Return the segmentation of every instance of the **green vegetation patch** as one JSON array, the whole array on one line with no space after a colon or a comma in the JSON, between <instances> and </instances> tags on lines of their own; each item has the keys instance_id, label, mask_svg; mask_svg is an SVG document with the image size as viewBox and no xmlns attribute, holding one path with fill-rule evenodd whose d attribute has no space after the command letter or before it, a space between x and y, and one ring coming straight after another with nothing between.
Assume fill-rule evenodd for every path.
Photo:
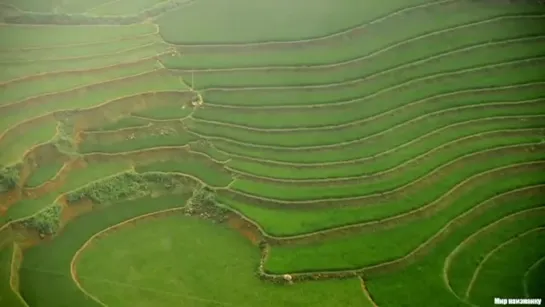
<instances>
[{"instance_id":1,"label":"green vegetation patch","mask_svg":"<svg viewBox=\"0 0 545 307\"><path fill-rule=\"evenodd\" d=\"M59 228L60 224L60 220L62 209L60 205L54 204L56 205L51 206L28 219L21 222L26 227L38 231L42 235L51 235L57 232Z\"/></svg>"},{"instance_id":2,"label":"green vegetation patch","mask_svg":"<svg viewBox=\"0 0 545 307\"><path fill-rule=\"evenodd\" d=\"M310 306L314 305L327 306L371 306L364 297L358 279L308 282L286 286L279 285L260 280L254 273L259 263L259 250L238 234L224 226L191 217L177 215L156 220L138 222L138 227L118 231L94 242L83 254L78 267L78 272L84 287L93 293L106 304L118 306L133 306L139 304L158 306L178 306L182 305L201 306L223 305L242 306ZM119 286L101 282L105 279L116 281ZM144 264L155 258L153 267ZM113 255L106 262L105 254ZM206 274L202 274L202 269L206 270ZM173 268L172 263L178 263ZM179 261L182 254L183 261Z\"/></svg>"},{"instance_id":3,"label":"green vegetation patch","mask_svg":"<svg viewBox=\"0 0 545 307\"><path fill-rule=\"evenodd\" d=\"M5 167L0 168L0 192L4 192L14 188L18 185L20 178L20 172L22 165L20 164L15 164L17 165L13 165Z\"/></svg>"},{"instance_id":4,"label":"green vegetation patch","mask_svg":"<svg viewBox=\"0 0 545 307\"><path fill-rule=\"evenodd\" d=\"M91 200L94 204L107 204L117 202L126 199L140 198L149 195L153 192L162 192L180 190L186 182L183 178L177 177L171 174L159 173L147 173L139 174L129 171L103 180L94 182L89 185L67 194L67 200L69 204L74 203L80 200L85 199Z\"/></svg>"}]
</instances>

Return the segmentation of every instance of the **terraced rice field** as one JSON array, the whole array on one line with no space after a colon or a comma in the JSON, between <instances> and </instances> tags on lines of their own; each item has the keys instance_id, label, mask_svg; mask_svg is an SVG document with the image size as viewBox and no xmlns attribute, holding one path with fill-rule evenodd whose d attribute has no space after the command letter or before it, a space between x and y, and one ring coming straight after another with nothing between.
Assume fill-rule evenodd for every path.
<instances>
[{"instance_id":1,"label":"terraced rice field","mask_svg":"<svg viewBox=\"0 0 545 307\"><path fill-rule=\"evenodd\" d=\"M334 306L493 306L495 298L545 300L545 6L538 1L402 0L313 1L125 0L0 0L0 177L0 307L149 306Z\"/></svg>"}]
</instances>

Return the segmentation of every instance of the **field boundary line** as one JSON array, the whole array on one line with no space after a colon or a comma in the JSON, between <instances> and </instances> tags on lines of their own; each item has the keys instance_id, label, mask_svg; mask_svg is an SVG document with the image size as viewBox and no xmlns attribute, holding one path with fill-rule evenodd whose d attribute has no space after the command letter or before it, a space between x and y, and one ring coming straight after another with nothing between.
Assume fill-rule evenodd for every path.
<instances>
[{"instance_id":1,"label":"field boundary line","mask_svg":"<svg viewBox=\"0 0 545 307\"><path fill-rule=\"evenodd\" d=\"M12 241L13 246L13 250L12 255L10 267L10 289L14 294L23 306L28 307L30 306L27 303L23 298L18 290L17 291L18 285L18 277L15 276L19 274L19 268L21 264L20 261L18 265L16 261L20 256L22 260L23 255L21 250L18 244Z\"/></svg>"},{"instance_id":2,"label":"field boundary line","mask_svg":"<svg viewBox=\"0 0 545 307\"><path fill-rule=\"evenodd\" d=\"M226 142L231 144L235 144L238 146L256 149L262 149L274 151L291 152L299 152L314 151L326 149L336 149L364 142L369 137L347 141L326 145L316 146L294 147L267 145L251 144L253 143L244 142L221 136L212 136L204 135L194 130L187 129L199 137L213 142L214 140ZM528 115L504 116L506 115L480 118L463 121L447 125L429 132L418 137L418 140L436 132L445 130L457 126L466 125L470 123L500 119L522 118L536 118L543 117L545 114L530 114ZM323 163L303 163L309 165L316 164L323 165ZM298 165L302 163L292 163L286 165ZM403 125L416 119L412 119L400 125ZM383 130L382 133L391 129L390 127L388 130ZM424 115L420 117L425 117L428 115ZM0 134L0 141L2 136Z\"/></svg>"},{"instance_id":3,"label":"field boundary line","mask_svg":"<svg viewBox=\"0 0 545 307\"><path fill-rule=\"evenodd\" d=\"M49 77L53 75L62 74L81 73L92 72L102 70L109 70L144 62L155 59L162 54L157 54L149 57L140 58L136 60L124 62L106 66L84 69L57 71L48 72L37 74L24 76L19 78L9 80L4 82L0 82L0 86L4 86L9 85L12 83L17 83L26 81L29 79L33 79L41 77Z\"/></svg>"},{"instance_id":4,"label":"field boundary line","mask_svg":"<svg viewBox=\"0 0 545 307\"><path fill-rule=\"evenodd\" d=\"M284 128L260 128L218 121L201 119L191 116L191 119L198 123L199 122L210 125L222 126L249 131L264 132L268 133L273 132L286 133L307 131L311 132L324 131L331 131L341 129L348 128L379 119L393 113L398 112L406 108L417 106L429 99L423 99L414 101L374 115L360 119L336 125L331 125L319 127ZM357 140L363 140L386 132L429 116L433 116L444 113L448 113L454 111L483 107L489 107L525 104L535 102L545 101L545 97L514 101L490 102L483 103L481 102L467 104L460 106L449 107L426 113L410 119L389 128L367 136Z\"/></svg>"},{"instance_id":5,"label":"field boundary line","mask_svg":"<svg viewBox=\"0 0 545 307\"><path fill-rule=\"evenodd\" d=\"M480 262L473 275L471 280L465 293L465 300L469 300L470 293L472 290L475 282L479 275L483 265L486 263L493 254L503 247L521 238L534 232L544 231L545 227L541 226L541 227L534 228L518 235L508 240L497 246L484 257Z\"/></svg>"},{"instance_id":6,"label":"field boundary line","mask_svg":"<svg viewBox=\"0 0 545 307\"><path fill-rule=\"evenodd\" d=\"M305 70L314 70L331 68L335 68L364 61L396 48L415 41L439 34L456 30L463 28L481 24L484 22L480 21L462 25L451 28L447 28L392 44L365 55L354 58L333 63L323 64L297 65L250 66L225 68L169 68L175 72L185 73L194 72L201 73L230 72L261 71L266 72L272 70L274 71L278 70L283 71L294 70L298 71ZM453 54L470 51L476 49L525 41L538 41L545 38L545 35L532 35L513 38L501 39L494 41L483 43L479 43L461 47L432 55L424 59L415 60L392 68L400 68L406 66L418 64ZM493 19L490 21L486 19L486 23L497 20Z\"/></svg>"},{"instance_id":7,"label":"field boundary line","mask_svg":"<svg viewBox=\"0 0 545 307\"><path fill-rule=\"evenodd\" d=\"M113 56L129 52L135 51L156 45L160 46L163 43L159 42L150 42L142 45L121 50L111 52L85 56L68 57L62 58L52 58L29 60L19 60L19 59L12 61L6 61L8 62L1 61L0 65L11 64L31 64L37 62L47 62L68 61L88 59L99 58Z\"/></svg>"},{"instance_id":8,"label":"field boundary line","mask_svg":"<svg viewBox=\"0 0 545 307\"><path fill-rule=\"evenodd\" d=\"M481 228L467 237L454 248L448 255L445 259L443 265L442 275L444 283L448 290L461 300L468 302L467 292L470 284L466 285L466 292L464 292L464 297L460 297L454 290L451 285L449 277L449 273L452 262L455 257L464 249L467 244L473 243L474 239L480 235L484 233L493 229L504 222L508 221L511 219L516 219L517 215L521 214L526 211L520 211L503 217ZM543 209L543 207L535 207L527 210L532 210ZM545 183L539 186L545 187ZM530 186L529 189L530 189L536 186ZM480 261L480 263L485 260L484 259ZM470 281L474 279L472 274L472 278ZM515 236L515 238L519 236ZM495 250L496 248L492 249Z\"/></svg>"},{"instance_id":9,"label":"field boundary line","mask_svg":"<svg viewBox=\"0 0 545 307\"><path fill-rule=\"evenodd\" d=\"M370 178L381 175L394 172L410 163L420 159L423 159L437 151L443 150L446 147L464 140L480 137L487 134L507 132L537 132L542 131L544 134L543 136L545 140L545 125L542 128L504 129L484 132L464 137L442 144L414 157L404 161L396 166L369 174L346 177L319 178L313 179L289 179L269 177L258 175L256 175L235 169L227 165L224 167L232 172L248 178L256 178L260 180L277 183L308 183L310 184L340 182L347 181L350 183L352 181ZM453 160L451 160L444 164L439 165L436 169L442 168L455 163L472 156L485 153L488 151L494 151L506 147L518 145L516 144L509 145L503 145L472 152L466 153ZM540 144L538 143L522 143L525 144Z\"/></svg>"},{"instance_id":10,"label":"field boundary line","mask_svg":"<svg viewBox=\"0 0 545 307\"><path fill-rule=\"evenodd\" d=\"M27 47L11 49L0 49L0 53L5 52L15 52L19 51L21 52L31 50L39 50L58 49L74 47L90 46L104 44L108 44L127 40L131 40L148 36L157 36L157 31L133 36L122 37L103 41L97 41L81 43L67 44L61 44L53 46L43 46ZM114 27L131 26L129 25L104 25L96 24L94 25L79 25L79 26L84 27L98 27L102 26L107 27ZM38 25L24 24L24 27L33 27L31 26L40 27L65 27L60 25ZM17 25L14 24L0 24L0 26L8 26L12 27ZM71 25L66 27L79 27L76 25Z\"/></svg>"},{"instance_id":11,"label":"field boundary line","mask_svg":"<svg viewBox=\"0 0 545 307\"><path fill-rule=\"evenodd\" d=\"M528 268L525 273L523 279L522 283L523 283L524 296L527 298L529 298L528 281L527 283L528 274L539 265L543 262L545 261L545 257L543 257L537 261Z\"/></svg>"},{"instance_id":12,"label":"field boundary line","mask_svg":"<svg viewBox=\"0 0 545 307\"><path fill-rule=\"evenodd\" d=\"M302 206L323 207L317 204L323 203L324 201L329 202L356 201L378 196L384 196L398 193L401 190L407 189L407 187L416 183L424 179L432 174L440 171L440 169L436 169L424 176L423 176L404 185L388 191L369 194L365 195L340 198L314 199L312 200L294 200L272 199L256 195L249 194L235 189L230 189L229 191L235 194L239 194L251 199L256 199L264 201L271 202L278 204L283 204L287 206L291 205L300 207ZM507 168L529 164L540 164L542 161L536 160L538 161L533 161L511 164L497 168L491 169L474 175L465 179L454 186L451 190L472 178L478 176L483 176L489 172L496 171ZM498 150L516 148L529 148L536 147L536 143L528 143L524 144L512 145L500 147ZM441 195L441 198L446 197L449 193ZM544 144L541 148L545 148ZM444 164L441 168L445 167Z\"/></svg>"},{"instance_id":13,"label":"field boundary line","mask_svg":"<svg viewBox=\"0 0 545 307\"><path fill-rule=\"evenodd\" d=\"M0 133L0 143L6 134L15 129L23 124L45 117L53 115L60 112L74 110L76 109L58 109L53 111L40 115L33 117L21 122L19 122L5 130L4 132ZM161 92L164 91L148 91L144 92L137 92L135 95L134 93L124 96L119 97L109 100L104 101L101 103L91 107L85 108L80 108L76 111L86 111L97 108L102 107L112 102L148 93ZM123 81L127 79L139 77L148 74L150 75L155 74L160 70L154 70L147 72L127 77L120 78L113 80L108 81L104 83L96 83L93 85L101 85L112 82ZM76 91L80 89L70 90L71 91ZM58 94L50 94L54 96ZM3 108L0 108L1 112Z\"/></svg>"},{"instance_id":14,"label":"field boundary line","mask_svg":"<svg viewBox=\"0 0 545 307\"><path fill-rule=\"evenodd\" d=\"M504 66L509 66L515 64L521 64L531 62L540 62L545 60L545 56L533 56L535 57L505 61L501 61L496 63L446 72L442 72L416 78L391 86L386 87L371 94L365 97L372 97L380 93L387 92L400 87L415 83L420 83L421 81L436 80L445 77L452 77L468 73L472 73L490 69L505 69ZM324 89L337 87L354 85L375 78L379 75L389 72L397 70L397 68L382 71L365 77L361 77L356 79L327 84L307 85L281 86L265 86L243 87L213 87L202 89L201 90L205 92L226 92L249 91L292 90L307 90Z\"/></svg>"},{"instance_id":15,"label":"field boundary line","mask_svg":"<svg viewBox=\"0 0 545 307\"><path fill-rule=\"evenodd\" d=\"M358 276L358 278L360 282L363 294L371 304L374 307L378 307L367 288L367 287L363 278L364 277Z\"/></svg>"}]
</instances>

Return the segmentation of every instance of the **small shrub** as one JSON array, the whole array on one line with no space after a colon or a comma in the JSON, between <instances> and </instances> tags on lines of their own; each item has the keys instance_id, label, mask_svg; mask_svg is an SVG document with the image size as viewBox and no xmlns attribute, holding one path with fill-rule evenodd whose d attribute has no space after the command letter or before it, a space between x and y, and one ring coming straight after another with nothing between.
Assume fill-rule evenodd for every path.
<instances>
[{"instance_id":1,"label":"small shrub","mask_svg":"<svg viewBox=\"0 0 545 307\"><path fill-rule=\"evenodd\" d=\"M12 166L6 167L0 169L0 193L3 192L10 190L16 187L18 184L20 177L20 172L21 164L17 164Z\"/></svg>"},{"instance_id":2,"label":"small shrub","mask_svg":"<svg viewBox=\"0 0 545 307\"><path fill-rule=\"evenodd\" d=\"M60 225L60 220L62 209L60 205L55 205L50 207L36 215L22 222L24 226L29 228L34 229L40 233L46 235L51 235L56 233Z\"/></svg>"}]
</instances>

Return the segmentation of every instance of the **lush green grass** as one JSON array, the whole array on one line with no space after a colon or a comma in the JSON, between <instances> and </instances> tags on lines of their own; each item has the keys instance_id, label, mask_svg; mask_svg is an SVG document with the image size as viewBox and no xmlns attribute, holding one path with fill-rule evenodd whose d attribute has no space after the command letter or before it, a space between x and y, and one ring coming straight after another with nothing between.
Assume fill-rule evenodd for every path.
<instances>
[{"instance_id":1,"label":"lush green grass","mask_svg":"<svg viewBox=\"0 0 545 307\"><path fill-rule=\"evenodd\" d=\"M267 270L279 273L299 271L318 271L361 268L400 258L406 255L430 238L453 219L479 204L496 195L522 187L545 183L545 179L543 175L543 166L534 169L520 172L514 177L508 172L496 176L493 186L488 182L473 185L464 190L459 197L449 201L448 206L433 215L399 224L392 228L361 234L357 234L323 240L319 242L275 247L272 248L266 264ZM488 213L484 216L493 215Z\"/></svg>"},{"instance_id":2,"label":"lush green grass","mask_svg":"<svg viewBox=\"0 0 545 307\"><path fill-rule=\"evenodd\" d=\"M19 62L2 63L3 70L0 74L0 82L9 81L16 79L38 74L59 72L66 71L86 71L92 69L96 69L125 63L130 63L155 56L160 53L164 52L165 48L164 44L153 44L155 45L141 47L122 53L101 57L94 57L82 59L75 59L59 61Z\"/></svg>"},{"instance_id":3,"label":"lush green grass","mask_svg":"<svg viewBox=\"0 0 545 307\"><path fill-rule=\"evenodd\" d=\"M218 305L241 306L371 306L364 297L358 279L310 282L288 286L277 285L259 280L255 275L260 255L259 250L238 234L222 225L215 225L210 222L179 215L154 220L139 222L138 227L120 230L94 242L83 254L78 269L83 285L105 303L114 306L212 306ZM206 275L194 268L206 269ZM106 259L105 254L113 255ZM103 281L112 280L115 284ZM142 247L141 242L147 242ZM133 248L138 245L143 248Z\"/></svg>"},{"instance_id":4,"label":"lush green grass","mask_svg":"<svg viewBox=\"0 0 545 307\"><path fill-rule=\"evenodd\" d=\"M33 171L31 175L27 178L26 185L28 187L36 187L44 183L49 180L53 179L58 172L60 171L64 164L62 161L55 161L51 162L41 165L39 165L37 169Z\"/></svg>"},{"instance_id":5,"label":"lush green grass","mask_svg":"<svg viewBox=\"0 0 545 307\"><path fill-rule=\"evenodd\" d=\"M155 147L176 146L180 146L187 145L189 142L197 140L194 135L184 131L182 127L173 125L169 127L168 125L153 125L147 127L135 129L133 134L128 139L118 140L114 137L118 132L113 131L109 133L99 133L97 137L93 140L93 134L89 135L91 140L83 142L80 146L79 151L83 153L98 152L114 153L117 152L125 152L151 148ZM113 138L109 140L108 134Z\"/></svg>"},{"instance_id":6,"label":"lush green grass","mask_svg":"<svg viewBox=\"0 0 545 307\"><path fill-rule=\"evenodd\" d=\"M0 146L2 149L0 152L0 165L10 165L22 160L24 153L36 145L44 143L52 139L56 134L57 121L50 121L35 126L25 131L24 136L12 134L7 134L0 142ZM2 123L1 118L0 123Z\"/></svg>"},{"instance_id":7,"label":"lush green grass","mask_svg":"<svg viewBox=\"0 0 545 307\"><path fill-rule=\"evenodd\" d=\"M163 71L153 72L141 75L127 75L126 78L120 79L103 84L90 85L77 91L48 96L41 99L39 104L35 104L30 108L15 110L10 113L6 114L7 118L0 122L0 131L4 131L8 127L26 119L61 110L69 110L89 108L118 99L143 93L155 91L182 90L186 87L180 83L178 79L169 75Z\"/></svg>"},{"instance_id":8,"label":"lush green grass","mask_svg":"<svg viewBox=\"0 0 545 307\"><path fill-rule=\"evenodd\" d=\"M110 42L95 44L91 46L87 45L83 45L61 48L44 48L24 50L3 51L0 55L0 61L3 63L25 61L32 61L55 60L68 59L76 57L88 57L110 55L121 52L125 52L148 45L161 42L160 36L154 35L147 35L145 36L137 37L120 41L114 43Z\"/></svg>"},{"instance_id":9,"label":"lush green grass","mask_svg":"<svg viewBox=\"0 0 545 307\"><path fill-rule=\"evenodd\" d=\"M230 187L235 191L240 191L248 194L271 199L289 201L302 201L332 199L341 200L345 198L356 197L385 193L406 186L398 195L413 194L410 184L423 176L427 182L433 182L433 188L417 198L438 197L470 176L496 168L527 161L534 161L545 159L545 146L540 146L531 151L531 148L537 144L532 142L516 151L499 149L491 154L481 154L476 158L465 160L471 163L472 167L459 167L455 169L448 168L444 171L432 173L438 166L431 161L428 165L417 165L398 174L394 172L390 178L383 176L364 178L355 182L316 185L311 183L298 183L262 182L254 181L250 178L240 178ZM414 203L406 200L405 206L416 206L426 203L418 201ZM297 206L296 202L285 206ZM542 142L540 138L534 141Z\"/></svg>"},{"instance_id":10,"label":"lush green grass","mask_svg":"<svg viewBox=\"0 0 545 307\"><path fill-rule=\"evenodd\" d=\"M545 281L542 277L545 272L545 258L542 258L533 264L525 274L523 282L527 289L527 293L529 297L538 298L536 297L541 297L541 298L545 297L544 288L545 290Z\"/></svg>"},{"instance_id":11,"label":"lush green grass","mask_svg":"<svg viewBox=\"0 0 545 307\"><path fill-rule=\"evenodd\" d=\"M246 157L282 162L301 164L315 164L348 161L365 158L370 156L364 154L371 152L377 155L385 154L385 151L376 151L365 142L358 142L326 148L317 147L313 149L303 150L258 148L240 144L216 140L211 142L219 149L228 153ZM413 141L415 144L410 146L414 153L424 153L442 144L466 137L482 133L506 129L512 129L537 128L542 127L543 116L527 117L507 117L484 119L477 121L462 123L450 127L443 130L436 131L418 140ZM376 161L381 163L382 158L378 156ZM379 164L380 170L383 164Z\"/></svg>"},{"instance_id":12,"label":"lush green grass","mask_svg":"<svg viewBox=\"0 0 545 307\"><path fill-rule=\"evenodd\" d=\"M41 48L62 47L68 45L119 40L148 34L152 34L157 30L152 24L134 24L136 25L118 26L63 26L47 25L43 26L29 25L4 25L0 26L0 39L3 43L2 50L8 49L9 50L27 48Z\"/></svg>"},{"instance_id":13,"label":"lush green grass","mask_svg":"<svg viewBox=\"0 0 545 307\"><path fill-rule=\"evenodd\" d=\"M443 306L468 306L455 297L447 288L442 275L445 261L449 254L465 239L473 233L499 219L529 209L543 206L543 198L539 195L518 197L515 193L513 196L495 201L489 202L486 211L468 216L464 222L452 228L448 235L420 258L406 267L402 267L393 274L382 274L370 276L366 283L369 290L373 295L375 302L380 306L426 306L432 301L434 305ZM513 217L517 219L522 228L526 224L543 224L543 209L538 213L532 210ZM501 271L507 274L511 271L509 267L504 267ZM486 302L486 306L490 306L494 301Z\"/></svg>"},{"instance_id":14,"label":"lush green grass","mask_svg":"<svg viewBox=\"0 0 545 307\"><path fill-rule=\"evenodd\" d=\"M82 73L77 75L71 74L59 74L45 78L30 79L22 82L18 82L7 87L0 99L0 105L12 103L16 102L36 96L63 91L108 81L124 77L152 71L156 69L156 61L151 60L136 63L119 68L104 70L98 70Z\"/></svg>"},{"instance_id":15,"label":"lush green grass","mask_svg":"<svg viewBox=\"0 0 545 307\"><path fill-rule=\"evenodd\" d=\"M221 164L216 163L209 160L203 156L191 153L189 154L178 157L179 159L157 162L144 165L136 165L136 171L141 173L146 172L175 172L190 175L199 179L208 185L215 187L223 187L228 185L232 180L231 175L223 169Z\"/></svg>"},{"instance_id":16,"label":"lush green grass","mask_svg":"<svg viewBox=\"0 0 545 307\"><path fill-rule=\"evenodd\" d=\"M538 226L545 225L545 222L541 221L537 218L526 220L523 223L519 220L509 220L505 222L501 222L483 231L478 233L463 245L454 253L450 259L450 265L446 272L449 283L458 296L466 298L466 294L472 278L477 272L481 264L487 265L489 260L485 260L488 254L492 253L496 253L494 250L510 240L517 238L522 234ZM501 297L523 297L521 279L522 281L522 275L527 270L523 270L517 278L512 278L516 285L512 284L516 290L520 290L515 293L506 293L501 295ZM517 250L522 254L526 251L525 247ZM494 291L498 291L499 287L495 287ZM530 262L524 261L526 265ZM503 248L496 252L501 252ZM539 215L540 218L545 215ZM499 297L497 292L495 296Z\"/></svg>"},{"instance_id":17,"label":"lush green grass","mask_svg":"<svg viewBox=\"0 0 545 307\"><path fill-rule=\"evenodd\" d=\"M76 286L70 276L70 263L75 253L87 239L99 231L128 219L144 214L170 208L183 206L188 196L178 195L169 195L158 198L145 198L123 202L97 210L77 218L66 226L63 232L58 235L54 240L41 244L30 249L26 252L20 273L21 281L21 294L30 306L42 306L46 307L55 306L63 307L82 306L99 306L83 294ZM52 254L52 250L57 251Z\"/></svg>"},{"instance_id":18,"label":"lush green grass","mask_svg":"<svg viewBox=\"0 0 545 307\"><path fill-rule=\"evenodd\" d=\"M241 127L226 126L213 123L209 123L191 119L186 121L189 129L203 136L226 139L246 144L296 148L303 147L326 146L358 141L363 142L368 149L361 156L371 156L406 143L411 140L445 127L473 120L506 116L545 115L543 108L545 99L519 103L509 103L501 105L478 105L463 107L451 107L447 105L441 105L442 109L432 113L416 108L395 113L389 116L382 117L359 124L335 128L335 127L311 130L281 131L256 131Z\"/></svg>"},{"instance_id":19,"label":"lush green grass","mask_svg":"<svg viewBox=\"0 0 545 307\"><path fill-rule=\"evenodd\" d=\"M437 13L441 18L428 19L431 14L429 10L423 10L415 17L415 13L399 15L391 19L404 27L388 26L382 23L367 26L365 31L352 34L350 39L343 39L341 44L325 44L319 45L313 44L303 45L297 48L265 49L255 53L249 48L241 57L241 53L189 53L179 57L165 56L161 59L167 67L184 69L195 68L267 67L274 66L299 65L318 65L336 63L355 59L365 55L369 55L394 45L403 43L403 47L393 48L376 55L376 59L382 59L383 64L389 58L392 63L402 63L406 59L424 59L437 54L485 43L478 37L486 37L488 42L497 42L513 39L543 35L540 26L543 22L543 17L530 18L526 16L497 19L491 17L499 14L493 10L506 10L499 6L481 11L481 17L463 13L454 14L451 8L446 8ZM462 24L473 24L464 28L452 29ZM422 37L425 33L440 32L434 35ZM451 29L446 35L439 31ZM421 37L417 40L406 42L406 40ZM373 40L365 39L373 35ZM479 23L483 20L491 20L484 23ZM366 61L368 65L375 65Z\"/></svg>"},{"instance_id":20,"label":"lush green grass","mask_svg":"<svg viewBox=\"0 0 545 307\"><path fill-rule=\"evenodd\" d=\"M437 57L422 58L422 53L415 49L413 53L397 51L396 56L389 53L335 68L328 67L308 69L300 68L287 70L235 71L226 71L198 73L194 75L195 87L201 89L220 87L235 87L244 86L248 87L267 86L289 86L318 85L344 82L377 75L388 76L403 74L403 78L395 78L400 82L428 75L462 70L490 64L494 64L542 56L545 54L545 36L538 39L523 40L510 43L494 44L495 45L484 44L473 49L456 52L449 50L449 54L444 54ZM191 80L191 74L188 72L180 74L187 80ZM434 49L426 45L418 44L419 47L427 50ZM382 77L376 77L376 82L380 82ZM392 73L385 73L386 70L392 70ZM417 61L418 65L409 65Z\"/></svg>"},{"instance_id":21,"label":"lush green grass","mask_svg":"<svg viewBox=\"0 0 545 307\"><path fill-rule=\"evenodd\" d=\"M500 292L502 297L511 298L519 298L524 297L523 280L525 271L534 263L545 256L545 250L542 245L545 240L545 227L539 230L525 233L514 240L502 246L497 250L483 263L480 271L471 290L469 300L481 306L492 305L491 302ZM544 215L541 215L541 222L540 226L545 226ZM524 224L529 223L525 219Z\"/></svg>"},{"instance_id":22,"label":"lush green grass","mask_svg":"<svg viewBox=\"0 0 545 307\"><path fill-rule=\"evenodd\" d=\"M110 2L100 6L94 8L87 11L87 13L94 15L105 16L134 15L136 15L143 11L152 7L155 5L169 1L167 0L121 0L120 1Z\"/></svg>"},{"instance_id":23,"label":"lush green grass","mask_svg":"<svg viewBox=\"0 0 545 307\"><path fill-rule=\"evenodd\" d=\"M438 95L460 91L543 81L542 66L545 62L544 57L532 60L514 61L491 67L489 65L476 67L461 73L451 73L441 77L429 77L418 79L413 79L403 74L392 73L389 78L380 77L381 82L373 82L363 79L356 82L342 83L330 86L303 89L299 87L276 89L259 88L253 89L209 90L203 93L204 101L213 104L248 106L276 106L324 104L350 100L364 97L380 100L392 97L405 103L412 102Z\"/></svg>"}]
</instances>

